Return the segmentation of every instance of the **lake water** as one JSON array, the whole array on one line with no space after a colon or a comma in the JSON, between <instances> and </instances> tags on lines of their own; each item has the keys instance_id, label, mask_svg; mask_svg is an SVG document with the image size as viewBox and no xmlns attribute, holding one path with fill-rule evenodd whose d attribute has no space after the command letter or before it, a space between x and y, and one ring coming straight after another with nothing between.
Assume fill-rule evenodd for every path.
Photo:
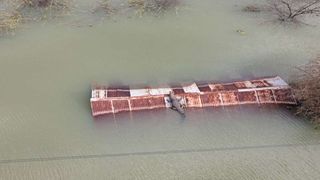
<instances>
[{"instance_id":1,"label":"lake water","mask_svg":"<svg viewBox=\"0 0 320 180\"><path fill-rule=\"evenodd\" d=\"M319 26L299 26L276 24L265 13L251 14L241 12L241 7L251 2L247 0L235 1L207 0L203 1L189 1L181 9L177 15L169 14L160 18L146 16L141 18L117 16L105 17L75 10L67 17L45 23L27 24L13 36L0 38L0 179L177 179L320 179L320 132L307 122L294 116L286 108L270 106L263 107L249 106L188 110L184 120L177 113L170 110L162 110L132 113L124 113L97 119L92 118L89 102L91 85L98 84L160 85L172 82L189 82L197 80L221 80L242 79L263 76L278 75L288 80L294 66L305 63L319 52L320 46L318 40L320 36ZM81 0L79 7L84 9L92 3ZM238 29L245 30L245 35L237 33Z\"/></svg>"}]
</instances>

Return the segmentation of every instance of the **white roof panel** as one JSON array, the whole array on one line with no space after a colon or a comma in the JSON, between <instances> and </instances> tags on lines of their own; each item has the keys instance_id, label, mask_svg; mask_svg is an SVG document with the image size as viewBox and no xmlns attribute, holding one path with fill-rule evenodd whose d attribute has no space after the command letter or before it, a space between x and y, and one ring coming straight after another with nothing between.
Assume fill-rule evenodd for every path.
<instances>
[{"instance_id":1,"label":"white roof panel","mask_svg":"<svg viewBox=\"0 0 320 180\"><path fill-rule=\"evenodd\" d=\"M267 82L273 86L288 86L288 84L282 79L278 76L273 78L267 79L266 80Z\"/></svg>"},{"instance_id":2,"label":"white roof panel","mask_svg":"<svg viewBox=\"0 0 320 180\"><path fill-rule=\"evenodd\" d=\"M99 98L106 98L106 91L104 90L99 90Z\"/></svg>"},{"instance_id":3,"label":"white roof panel","mask_svg":"<svg viewBox=\"0 0 320 180\"><path fill-rule=\"evenodd\" d=\"M149 93L149 89L130 89L130 95L133 97L140 96L144 96L151 95Z\"/></svg>"},{"instance_id":4,"label":"white roof panel","mask_svg":"<svg viewBox=\"0 0 320 180\"><path fill-rule=\"evenodd\" d=\"M170 88L159 88L155 89L149 89L149 93L152 95L161 95L168 94L173 90Z\"/></svg>"},{"instance_id":5,"label":"white roof panel","mask_svg":"<svg viewBox=\"0 0 320 180\"><path fill-rule=\"evenodd\" d=\"M194 82L193 84L192 84L188 86L183 86L184 92L189 93L200 93L200 91L198 87Z\"/></svg>"}]
</instances>

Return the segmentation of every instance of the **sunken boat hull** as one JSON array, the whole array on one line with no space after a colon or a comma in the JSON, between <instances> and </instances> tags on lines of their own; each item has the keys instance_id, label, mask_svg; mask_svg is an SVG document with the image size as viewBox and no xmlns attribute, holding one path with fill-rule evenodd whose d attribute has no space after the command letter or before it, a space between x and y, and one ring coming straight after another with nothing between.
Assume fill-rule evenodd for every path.
<instances>
[{"instance_id":1,"label":"sunken boat hull","mask_svg":"<svg viewBox=\"0 0 320 180\"><path fill-rule=\"evenodd\" d=\"M230 83L212 83L198 84L194 83L185 85L171 87L157 88L143 88L139 89L121 88L101 88L97 87L92 89L92 96L90 100L92 112L93 116L108 114L112 114L127 111L131 111L148 110L162 108L169 108L172 106L168 96L170 92L174 92L175 95L182 98L187 108L193 107L194 108L210 107L229 106L233 105L254 104L260 105L263 104L282 104L295 105L296 103L292 90L288 84L278 76L274 77L253 80L232 82Z\"/></svg>"}]
</instances>

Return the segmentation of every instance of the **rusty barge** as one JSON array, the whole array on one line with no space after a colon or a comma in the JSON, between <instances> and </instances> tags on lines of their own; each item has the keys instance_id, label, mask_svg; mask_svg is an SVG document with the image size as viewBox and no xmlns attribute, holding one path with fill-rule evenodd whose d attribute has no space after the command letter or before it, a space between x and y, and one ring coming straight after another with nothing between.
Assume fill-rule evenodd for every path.
<instances>
[{"instance_id":1,"label":"rusty barge","mask_svg":"<svg viewBox=\"0 0 320 180\"><path fill-rule=\"evenodd\" d=\"M270 77L252 80L231 82L232 83L197 83L185 84L177 86L157 88L143 88L139 89L102 87L98 87L92 88L90 103L91 103L92 115L97 116L107 114L112 114L127 111L132 111L147 110L161 108L169 108L172 106L167 96L172 92L183 100L187 108L194 107L192 108L213 107L249 104L283 104L294 105L297 103L290 87L285 81L278 76L274 77Z\"/></svg>"}]
</instances>

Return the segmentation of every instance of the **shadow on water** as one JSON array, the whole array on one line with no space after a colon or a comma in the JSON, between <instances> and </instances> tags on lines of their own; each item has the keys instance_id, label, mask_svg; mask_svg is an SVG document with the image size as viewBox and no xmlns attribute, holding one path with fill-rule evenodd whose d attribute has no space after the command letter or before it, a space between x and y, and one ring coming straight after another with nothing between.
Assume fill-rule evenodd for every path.
<instances>
[{"instance_id":1,"label":"shadow on water","mask_svg":"<svg viewBox=\"0 0 320 180\"><path fill-rule=\"evenodd\" d=\"M91 115L91 107L90 103L91 93L91 89L89 85L88 88L84 88L82 92L82 90L75 93L73 92L71 93L71 97L73 97L74 104L75 104L80 107L78 108L81 109L81 112L85 112L86 114Z\"/></svg>"},{"instance_id":2,"label":"shadow on water","mask_svg":"<svg viewBox=\"0 0 320 180\"><path fill-rule=\"evenodd\" d=\"M96 154L84 155L64 156L50 157L40 158L18 159L12 159L0 160L0 164L22 163L29 162L34 162L55 161L69 160L90 159L98 159L112 157L138 156L144 156L149 155L147 156L158 155L179 154L199 153L202 152L216 152L223 151L221 152L236 151L241 150L262 149L271 149L288 148L312 146L316 147L320 145L319 143L312 143L308 144L302 143L304 144L285 144L271 145L249 146L233 147L217 148L201 149L197 149L175 150L162 151L146 152L136 152L126 153L104 154Z\"/></svg>"},{"instance_id":3,"label":"shadow on water","mask_svg":"<svg viewBox=\"0 0 320 180\"><path fill-rule=\"evenodd\" d=\"M176 128L186 128L193 124L193 123L206 116L214 114L219 114L223 112L223 108L210 109L208 108L204 109L194 108L190 108L186 110L186 114L182 115L174 110L169 109L159 109L139 111L127 112L123 112L115 114L110 114L94 117L93 116L93 121L95 127L102 130L106 128L115 127L121 130L124 128L129 128L132 130L147 129L148 131L154 129L161 128L165 128L164 132L167 131L171 133L172 130ZM215 116L219 118L219 115Z\"/></svg>"}]
</instances>

